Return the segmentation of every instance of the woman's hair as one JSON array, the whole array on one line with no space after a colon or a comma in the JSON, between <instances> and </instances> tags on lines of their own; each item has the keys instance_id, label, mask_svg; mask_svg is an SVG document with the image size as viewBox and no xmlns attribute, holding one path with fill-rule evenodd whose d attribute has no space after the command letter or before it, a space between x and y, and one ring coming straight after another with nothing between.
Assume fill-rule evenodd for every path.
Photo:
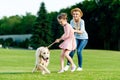
<instances>
[{"instance_id":1,"label":"woman's hair","mask_svg":"<svg viewBox=\"0 0 120 80\"><path fill-rule=\"evenodd\" d=\"M76 8L72 9L71 12L72 16L74 11L75 13L76 11L80 12L81 18L83 16L83 12L80 10L82 9Z\"/></svg>"},{"instance_id":2,"label":"woman's hair","mask_svg":"<svg viewBox=\"0 0 120 80\"><path fill-rule=\"evenodd\" d=\"M60 13L57 17L57 19L67 19L67 14L65 13Z\"/></svg>"}]
</instances>

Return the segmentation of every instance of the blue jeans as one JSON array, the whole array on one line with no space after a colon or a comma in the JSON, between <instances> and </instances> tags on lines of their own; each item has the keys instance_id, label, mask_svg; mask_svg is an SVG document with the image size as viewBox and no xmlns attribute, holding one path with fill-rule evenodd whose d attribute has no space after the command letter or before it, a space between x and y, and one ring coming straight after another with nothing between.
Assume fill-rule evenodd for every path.
<instances>
[{"instance_id":1,"label":"blue jeans","mask_svg":"<svg viewBox=\"0 0 120 80\"><path fill-rule=\"evenodd\" d=\"M77 52L78 62L78 67L81 67L82 69L82 50L84 49L88 42L88 39L76 39L77 48ZM72 59L75 53L75 50L73 51L71 51L69 55L70 55L70 56ZM71 62L67 61L67 65L71 64L69 63Z\"/></svg>"}]
</instances>

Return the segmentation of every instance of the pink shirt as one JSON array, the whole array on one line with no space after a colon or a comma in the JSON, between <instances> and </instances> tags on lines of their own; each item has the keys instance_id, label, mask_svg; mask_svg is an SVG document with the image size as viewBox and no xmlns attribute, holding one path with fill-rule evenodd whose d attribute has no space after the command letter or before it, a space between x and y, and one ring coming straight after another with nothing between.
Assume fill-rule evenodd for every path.
<instances>
[{"instance_id":1,"label":"pink shirt","mask_svg":"<svg viewBox=\"0 0 120 80\"><path fill-rule=\"evenodd\" d=\"M61 38L63 40L65 40L58 46L63 49L74 50L76 49L76 42L74 34L74 31L71 25L67 23L64 27L64 33Z\"/></svg>"}]
</instances>

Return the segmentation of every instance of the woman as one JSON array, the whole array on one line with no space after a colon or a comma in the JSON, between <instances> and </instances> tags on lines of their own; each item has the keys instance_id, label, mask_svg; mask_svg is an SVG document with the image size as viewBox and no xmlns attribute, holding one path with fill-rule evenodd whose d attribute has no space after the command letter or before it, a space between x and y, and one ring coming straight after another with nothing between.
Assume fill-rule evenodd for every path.
<instances>
[{"instance_id":1,"label":"woman","mask_svg":"<svg viewBox=\"0 0 120 80\"><path fill-rule=\"evenodd\" d=\"M77 71L82 71L82 50L84 49L88 42L88 35L85 29L85 25L84 21L81 17L83 16L83 14L81 10L82 9L76 8L75 8L71 10L71 14L73 17L73 18L70 22L70 23L73 28L74 30L75 28L75 35L77 46L77 52L78 62L78 66ZM68 61L67 61L67 64L64 69L66 72L69 68L69 66L70 62ZM70 54L71 58L73 58L75 51L72 51Z\"/></svg>"}]
</instances>

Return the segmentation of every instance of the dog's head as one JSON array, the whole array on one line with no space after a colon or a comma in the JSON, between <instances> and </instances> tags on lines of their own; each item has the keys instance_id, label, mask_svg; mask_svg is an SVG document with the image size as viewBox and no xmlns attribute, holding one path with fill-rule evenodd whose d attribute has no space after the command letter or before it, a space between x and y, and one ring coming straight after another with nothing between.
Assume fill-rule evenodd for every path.
<instances>
[{"instance_id":1,"label":"dog's head","mask_svg":"<svg viewBox=\"0 0 120 80\"><path fill-rule=\"evenodd\" d=\"M39 50L39 57L42 57L44 60L48 60L50 55L50 52L48 48L46 47L40 47Z\"/></svg>"}]
</instances>

